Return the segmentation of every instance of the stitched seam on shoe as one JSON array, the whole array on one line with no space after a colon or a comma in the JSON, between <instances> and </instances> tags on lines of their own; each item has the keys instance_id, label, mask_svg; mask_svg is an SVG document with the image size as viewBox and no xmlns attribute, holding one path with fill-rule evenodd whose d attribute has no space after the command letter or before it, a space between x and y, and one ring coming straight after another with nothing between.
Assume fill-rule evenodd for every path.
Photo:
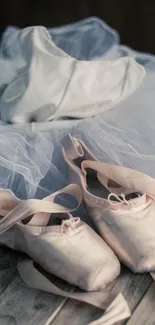
<instances>
[{"instance_id":1,"label":"stitched seam on shoe","mask_svg":"<svg viewBox=\"0 0 155 325\"><path fill-rule=\"evenodd\" d=\"M65 239L66 241L66 235L62 236L61 233L51 232L44 232L46 233L42 233L37 236L45 237L50 235L51 233L51 236L56 238L57 237L61 237L61 239ZM74 232L70 233L67 234L67 237L71 237L76 235L80 233L83 229L85 225L84 223L83 225L82 225L77 228L76 228Z\"/></svg>"},{"instance_id":2,"label":"stitched seam on shoe","mask_svg":"<svg viewBox=\"0 0 155 325\"><path fill-rule=\"evenodd\" d=\"M101 269L101 268L105 267L107 262L107 257L106 260L104 264L100 263L99 266L96 271L91 278L90 285L89 283L90 287L92 284L96 279L98 274L100 273ZM103 285L105 285L104 283Z\"/></svg>"},{"instance_id":3,"label":"stitched seam on shoe","mask_svg":"<svg viewBox=\"0 0 155 325\"><path fill-rule=\"evenodd\" d=\"M69 88L73 75L74 74L77 62L76 59L74 62L73 60L72 67L72 71L68 81L65 89L61 99L57 107L57 111L59 114L59 110L61 106L61 105L64 100L66 96L66 94Z\"/></svg>"}]
</instances>

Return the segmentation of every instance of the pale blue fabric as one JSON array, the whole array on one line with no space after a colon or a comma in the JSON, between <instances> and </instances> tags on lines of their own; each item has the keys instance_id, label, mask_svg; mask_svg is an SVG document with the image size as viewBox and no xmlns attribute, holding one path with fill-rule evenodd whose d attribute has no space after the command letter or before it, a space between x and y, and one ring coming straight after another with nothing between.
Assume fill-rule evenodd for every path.
<instances>
[{"instance_id":1,"label":"pale blue fabric","mask_svg":"<svg viewBox=\"0 0 155 325\"><path fill-rule=\"evenodd\" d=\"M78 121L74 121L54 122L51 126L51 122L47 123L37 123L38 131L36 128L36 123L28 123L24 125L10 125L0 120L0 137L1 141L0 152L0 188L11 188L18 196L23 198L32 197L41 197L67 184L67 179L62 171L65 167L59 171L56 164L52 163L52 159L55 146L59 145L56 151L56 157L60 151L60 142L63 137ZM101 56L106 52L110 51L114 44L119 43L119 37L118 33L105 24L103 21L95 17L91 17L80 22L56 28L49 29L51 35L56 44L70 55L78 59L91 60ZM0 97L6 86L17 74L19 69L26 64L22 56L18 41L18 37L19 29L13 26L9 26L5 31L2 37L0 48ZM45 130L50 131L52 128L52 132L38 133ZM39 187L37 185L42 181ZM48 170L47 178L45 177Z\"/></svg>"},{"instance_id":2,"label":"pale blue fabric","mask_svg":"<svg viewBox=\"0 0 155 325\"><path fill-rule=\"evenodd\" d=\"M104 60L114 60L123 57L129 56L135 59L137 63L138 63L145 67L146 70L148 74L150 72L148 71L154 70L155 66L155 55L141 52L136 51L132 49L127 46L119 45L120 44L116 45L110 51L104 55Z\"/></svg>"},{"instance_id":3,"label":"pale blue fabric","mask_svg":"<svg viewBox=\"0 0 155 325\"><path fill-rule=\"evenodd\" d=\"M147 173L155 178L155 108L155 56L136 52L125 46L119 45L119 38L117 34L103 23L99 26L97 18L90 18L79 23L53 30L53 37L58 45L77 58L91 59L95 59L100 56L101 60L111 60L129 55L135 58L137 62L143 65L146 70L146 76L140 88L129 98L117 105L114 109L95 118L90 118L83 121L75 120L68 120L40 123L29 123L20 125L7 125L2 122L0 124L0 137L1 141L0 150L0 187L11 188L20 197L41 197L62 187L67 185L67 167L62 158L61 149L61 143L62 139L68 132L77 137L81 138L101 161L113 163L134 168ZM9 28L3 35L1 49L1 55L3 57L0 62L0 76L8 83L20 66L25 63L20 60L20 49L18 49L18 30L14 28ZM73 41L73 33L77 33L78 43L74 42L73 49L70 41L64 39L69 37ZM87 39L86 34L90 42L88 49L83 47ZM8 67L10 63L13 68L10 73ZM101 30L101 26L105 28L105 33ZM98 27L93 27L96 22ZM77 47L80 42L81 46Z\"/></svg>"},{"instance_id":4,"label":"pale blue fabric","mask_svg":"<svg viewBox=\"0 0 155 325\"><path fill-rule=\"evenodd\" d=\"M104 54L109 52L115 45L119 43L119 34L100 19L96 17L89 17L89 18L82 20L78 22L63 26L54 28L49 28L48 30L55 44L71 56L79 60L92 60L96 58L102 57ZM18 40L19 29L13 26L9 26L5 31L2 37L1 43L0 52L5 58L10 58L14 59L16 58L20 58L21 53L19 45Z\"/></svg>"}]
</instances>

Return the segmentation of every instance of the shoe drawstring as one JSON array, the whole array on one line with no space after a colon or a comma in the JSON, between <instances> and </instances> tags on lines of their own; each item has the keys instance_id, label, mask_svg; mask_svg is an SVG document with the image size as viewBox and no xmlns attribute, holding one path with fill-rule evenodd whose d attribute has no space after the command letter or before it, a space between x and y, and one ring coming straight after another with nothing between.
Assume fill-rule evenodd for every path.
<instances>
[{"instance_id":1,"label":"shoe drawstring","mask_svg":"<svg viewBox=\"0 0 155 325\"><path fill-rule=\"evenodd\" d=\"M119 205L124 203L128 205L132 205L131 200L126 200L125 196L126 195L122 193L120 196L118 196L114 193L110 193L108 196L108 202L112 205ZM117 201L112 201L111 199L113 196L116 200L117 198Z\"/></svg>"},{"instance_id":2,"label":"shoe drawstring","mask_svg":"<svg viewBox=\"0 0 155 325\"><path fill-rule=\"evenodd\" d=\"M78 221L79 223L79 218L73 218L72 216L72 218L65 220L62 221L61 228L61 235L62 235L66 232L64 231L67 227L68 230L73 229L74 229L76 224L77 224Z\"/></svg>"}]
</instances>

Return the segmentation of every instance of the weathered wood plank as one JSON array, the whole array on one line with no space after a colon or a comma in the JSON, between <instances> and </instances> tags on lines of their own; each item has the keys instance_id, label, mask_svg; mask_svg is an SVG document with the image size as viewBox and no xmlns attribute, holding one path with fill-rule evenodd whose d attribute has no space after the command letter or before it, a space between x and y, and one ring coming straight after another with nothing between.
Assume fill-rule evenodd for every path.
<instances>
[{"instance_id":1,"label":"weathered wood plank","mask_svg":"<svg viewBox=\"0 0 155 325\"><path fill-rule=\"evenodd\" d=\"M2 293L5 289L11 282L15 277L17 275L16 264L17 257L17 253L9 249L4 247L0 247L0 293Z\"/></svg>"},{"instance_id":2,"label":"weathered wood plank","mask_svg":"<svg viewBox=\"0 0 155 325\"><path fill-rule=\"evenodd\" d=\"M127 321L127 325L155 325L155 283L153 282L151 286L149 288L138 306L128 322Z\"/></svg>"},{"instance_id":3,"label":"weathered wood plank","mask_svg":"<svg viewBox=\"0 0 155 325\"><path fill-rule=\"evenodd\" d=\"M27 287L20 278L17 271L16 266L17 258L20 254L9 249L0 247L0 325L41 325L48 324L56 315L65 303L68 298L64 298L54 295L45 293L38 290L35 290ZM49 276L56 283L62 288L69 290L73 290L73 288L64 282L57 279L55 277Z\"/></svg>"},{"instance_id":4,"label":"weathered wood plank","mask_svg":"<svg viewBox=\"0 0 155 325\"><path fill-rule=\"evenodd\" d=\"M54 313L54 317L59 311L67 299L57 296L29 288L25 285L18 275L17 275L11 283L3 292L0 296L0 324L19 325L43 325L48 322L48 319L52 319ZM61 288L69 289L69 287L71 291L71 287L62 282L58 281Z\"/></svg>"},{"instance_id":5,"label":"weathered wood plank","mask_svg":"<svg viewBox=\"0 0 155 325\"><path fill-rule=\"evenodd\" d=\"M115 289L122 292L127 300L130 308L132 312L133 312L141 300L144 295L151 284L152 283L152 279L150 275L148 274L135 274L130 271L126 268L122 266L122 272L115 285Z\"/></svg>"},{"instance_id":6,"label":"weathered wood plank","mask_svg":"<svg viewBox=\"0 0 155 325\"><path fill-rule=\"evenodd\" d=\"M118 290L122 291L126 298L132 311L135 309L145 293L150 285L152 281L151 277L148 275L135 275L125 268L124 267L119 278L109 285L109 290ZM54 325L66 325L70 324L75 325L85 325L101 316L103 312L91 306L72 300L68 300L64 306L56 317L51 324ZM126 321L121 323L126 324ZM151 325L153 324L148 324Z\"/></svg>"},{"instance_id":7,"label":"weathered wood plank","mask_svg":"<svg viewBox=\"0 0 155 325\"><path fill-rule=\"evenodd\" d=\"M17 253L5 248L0 248L0 325L66 325L70 324L75 325L83 325L94 320L99 317L104 312L80 302L69 300L53 295L48 294L29 288L22 282L17 274L16 267ZM155 313L153 313L153 303L152 294L155 300L155 288L153 283L153 289L147 291L152 281L151 277L148 275L135 275L133 274L124 267L120 277L109 285L109 290L113 290L113 289L122 291L126 298L133 312L137 308L131 319L134 323L127 323L130 325L137 325L137 320L141 315L145 305L149 304L149 310L144 318L144 320L140 325L146 324L146 319L150 319L148 325L155 325ZM62 282L58 281L60 287L71 290L74 289ZM136 306L143 299L139 307ZM152 302L150 305L150 298Z\"/></svg>"}]
</instances>

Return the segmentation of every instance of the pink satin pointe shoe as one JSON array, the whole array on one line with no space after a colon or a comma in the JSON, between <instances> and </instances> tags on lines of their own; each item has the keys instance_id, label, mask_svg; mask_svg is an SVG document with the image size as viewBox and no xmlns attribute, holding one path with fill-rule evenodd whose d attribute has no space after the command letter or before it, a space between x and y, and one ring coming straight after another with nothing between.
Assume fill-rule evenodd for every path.
<instances>
[{"instance_id":1,"label":"pink satin pointe shoe","mask_svg":"<svg viewBox=\"0 0 155 325\"><path fill-rule=\"evenodd\" d=\"M98 320L91 324L102 324L109 325L114 324L118 321L130 317L130 312L128 306L122 294L114 295L106 289L100 292L99 289L103 288L110 282L117 277L120 271L120 264L117 258L111 249L92 229L77 217L72 217L70 212L77 209L82 200L82 191L78 185L72 184L67 187L41 200L34 199L22 201L15 197L12 192L0 190L0 215L3 216L0 221L0 243L27 254L32 259L26 258L18 263L18 269L22 278L28 286L49 292L66 297L83 301L105 310L104 315ZM89 292L70 292L61 290L50 281L34 266L33 260L39 264L43 269L64 280ZM73 196L77 203L74 209L70 209L56 203L55 202L56 197L62 193Z\"/></svg>"},{"instance_id":2,"label":"pink satin pointe shoe","mask_svg":"<svg viewBox=\"0 0 155 325\"><path fill-rule=\"evenodd\" d=\"M98 161L91 153L81 140L73 138L69 135L63 140L63 155L69 166L69 171L70 179L81 186L83 193L85 204L95 226L97 231L112 249L121 261L130 268L133 272L151 272L155 271L155 180L149 176L140 172L120 166L106 164Z\"/></svg>"}]
</instances>

